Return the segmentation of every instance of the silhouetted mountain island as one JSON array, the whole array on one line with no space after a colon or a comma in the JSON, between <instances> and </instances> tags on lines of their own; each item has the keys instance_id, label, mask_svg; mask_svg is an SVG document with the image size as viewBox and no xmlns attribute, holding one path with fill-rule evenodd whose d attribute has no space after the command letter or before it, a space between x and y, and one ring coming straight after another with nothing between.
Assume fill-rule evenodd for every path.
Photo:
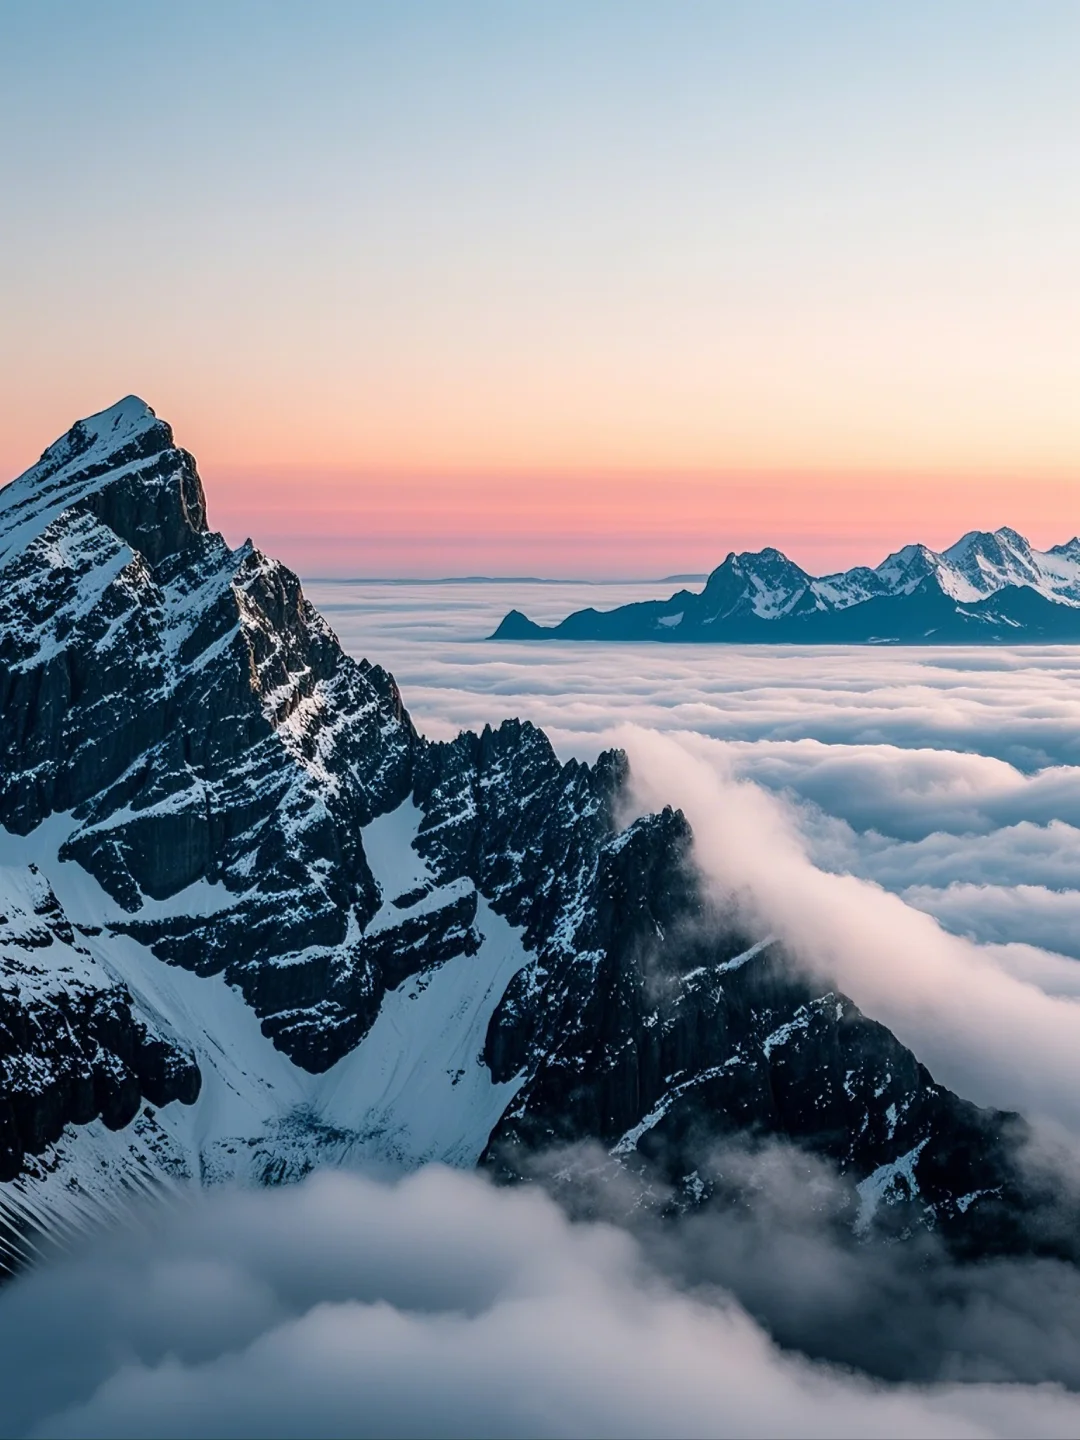
<instances>
[{"instance_id":1,"label":"silhouetted mountain island","mask_svg":"<svg viewBox=\"0 0 1080 1440\"><path fill-rule=\"evenodd\" d=\"M418 735L387 672L346 655L291 573L247 543L234 550L210 528L195 462L144 403L132 397L76 425L0 496L0 1265L18 1262L27 1232L70 1231L136 1192L178 1180L277 1182L321 1164L484 1164L508 1180L527 1173L538 1149L589 1139L681 1209L721 1202L708 1159L719 1136L783 1137L833 1161L850 1184L855 1233L933 1228L964 1254L1037 1248L1070 1253L1077 1227L1034 1190L1018 1159L1026 1128L1020 1118L978 1108L937 1085L915 1056L841 994L802 975L770 936L743 933L698 881L686 819L671 809L622 823L626 755L610 750L593 765L559 761L544 733L516 720L435 744Z\"/></svg>"},{"instance_id":2,"label":"silhouetted mountain island","mask_svg":"<svg viewBox=\"0 0 1080 1440\"><path fill-rule=\"evenodd\" d=\"M682 589L667 600L633 603L607 612L588 609L572 614L555 627L540 627L515 609L504 618L492 638L573 640L762 643L1036 643L1080 641L1080 538L1040 553L1015 531L1004 527L994 532L971 532L941 554L921 545L908 545L874 569L862 567L815 579L775 549L728 555L699 592Z\"/></svg>"}]
</instances>

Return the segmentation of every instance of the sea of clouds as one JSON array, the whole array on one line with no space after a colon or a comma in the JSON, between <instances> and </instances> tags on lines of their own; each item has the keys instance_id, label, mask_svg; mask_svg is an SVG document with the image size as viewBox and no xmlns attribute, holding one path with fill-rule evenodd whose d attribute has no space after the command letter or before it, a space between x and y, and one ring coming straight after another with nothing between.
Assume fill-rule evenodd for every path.
<instances>
[{"instance_id":1,"label":"sea of clouds","mask_svg":"<svg viewBox=\"0 0 1080 1440\"><path fill-rule=\"evenodd\" d=\"M127 1225L61 1265L45 1267L0 1294L5 1384L1 1401L6 1433L73 1437L304 1436L483 1437L894 1436L898 1437L1075 1436L1080 1425L1080 1399L1058 1384L1001 1383L1000 1356L1019 1369L1047 1367L1037 1354L1048 1345L1068 1354L1080 1309L1076 1286L1061 1295L1046 1274L1007 1266L964 1294L943 1284L938 1318L893 1265L866 1273L789 1212L750 1237L718 1225L679 1237L677 1259L623 1225L571 1222L539 1187L500 1192L478 1177L432 1167L395 1184L326 1171L288 1190L209 1194ZM919 1351L918 1324L939 1325L957 1346L956 1375L933 1384L884 1383L781 1349L711 1272L730 1279L749 1271L759 1295L770 1267L800 1273L822 1325L866 1323L868 1290L876 1286L906 1318L909 1350ZM999 1372L971 1365L981 1346L999 1356Z\"/></svg>"},{"instance_id":2,"label":"sea of clouds","mask_svg":"<svg viewBox=\"0 0 1080 1440\"><path fill-rule=\"evenodd\" d=\"M1072 1435L1080 1430L1080 1278L1055 1262L1000 1262L961 1272L935 1248L852 1247L837 1225L841 1184L825 1168L778 1147L722 1157L725 1173L743 1172L755 1202L734 1214L657 1227L608 1185L591 1221L571 1223L540 1188L511 1193L436 1168L400 1181L324 1174L286 1192L207 1195L133 1223L0 1292L0 1341L12 1381L0 1396L0 1432L48 1435ZM1080 675L1080 649L911 649L511 644L484 641L511 606L547 622L574 610L670 593L671 585L316 583L306 588L350 650L392 669L418 727L435 739L513 715L544 725L561 755L589 759L613 743L630 752L636 809L679 804L692 821L703 871L753 928L778 934L807 968L826 976L912 1047L938 1080L979 1103L1023 1111L1038 1127L1029 1163L1071 1188L1080 1174Z\"/></svg>"}]
</instances>

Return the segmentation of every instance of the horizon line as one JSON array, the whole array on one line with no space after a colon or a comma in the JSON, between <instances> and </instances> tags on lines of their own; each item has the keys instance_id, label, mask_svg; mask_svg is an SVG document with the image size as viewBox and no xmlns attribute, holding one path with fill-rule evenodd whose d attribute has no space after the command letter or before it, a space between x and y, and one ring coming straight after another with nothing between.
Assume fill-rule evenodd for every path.
<instances>
[{"instance_id":1,"label":"horizon line","mask_svg":"<svg viewBox=\"0 0 1080 1440\"><path fill-rule=\"evenodd\" d=\"M475 575L426 577L418 576L355 576L299 575L302 583L375 584L420 584L425 585L468 584L526 584L549 585L571 584L586 585L655 584L704 581L708 579L711 572L701 572L654 577L566 577Z\"/></svg>"}]
</instances>

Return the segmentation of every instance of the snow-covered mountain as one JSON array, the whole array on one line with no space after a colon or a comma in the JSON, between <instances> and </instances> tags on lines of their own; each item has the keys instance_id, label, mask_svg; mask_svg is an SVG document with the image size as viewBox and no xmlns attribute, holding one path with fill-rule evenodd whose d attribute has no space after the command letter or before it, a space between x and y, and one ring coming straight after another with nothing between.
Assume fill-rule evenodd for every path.
<instances>
[{"instance_id":1,"label":"snow-covered mountain","mask_svg":"<svg viewBox=\"0 0 1080 1440\"><path fill-rule=\"evenodd\" d=\"M873 569L861 567L815 579L775 549L728 555L699 593L683 589L666 601L642 602L603 613L592 609L574 613L555 627L539 627L515 610L505 617L493 638L514 639L543 638L625 640L925 643L1080 640L1080 538L1040 553L1015 531L1004 527L994 532L971 532L940 554L922 545L906 545Z\"/></svg>"},{"instance_id":2,"label":"snow-covered mountain","mask_svg":"<svg viewBox=\"0 0 1080 1440\"><path fill-rule=\"evenodd\" d=\"M508 1179L527 1173L537 1152L565 1142L596 1141L615 1164L646 1173L677 1208L711 1203L717 1183L703 1159L717 1138L735 1132L782 1136L830 1158L850 1177L855 1228L933 1226L967 1252L1041 1245L1067 1250L1072 1229L1029 1220L1042 1206L1016 1160L1024 1123L971 1105L935 1084L915 1057L841 995L800 975L769 936L742 934L699 884L686 819L671 809L622 824L626 756L608 751L592 766L558 760L544 733L518 720L435 744L418 735L387 672L347 657L290 572L247 544L233 550L209 528L196 464L145 404L132 397L74 427L0 497L0 1241L13 1264L40 1230L67 1231L139 1189L196 1180L282 1181L320 1164L486 1164ZM805 606L796 569L773 552L754 571L734 558L705 587L716 598L752 583L758 615Z\"/></svg>"}]
</instances>

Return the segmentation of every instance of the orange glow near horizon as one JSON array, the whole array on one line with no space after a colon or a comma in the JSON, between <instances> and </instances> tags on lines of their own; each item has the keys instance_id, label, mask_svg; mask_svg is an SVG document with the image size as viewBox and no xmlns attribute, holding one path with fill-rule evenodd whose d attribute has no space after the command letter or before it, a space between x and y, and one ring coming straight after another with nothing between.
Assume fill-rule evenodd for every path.
<instances>
[{"instance_id":1,"label":"orange glow near horizon","mask_svg":"<svg viewBox=\"0 0 1080 1440\"><path fill-rule=\"evenodd\" d=\"M486 574L587 578L631 578L707 572L730 551L776 546L814 574L880 561L891 551L915 539L942 549L968 530L1012 525L1040 548L1067 540L1080 530L1077 486L1071 480L998 480L976 483L939 477L778 475L732 476L584 475L432 476L360 472L204 467L211 522L235 544L247 537L306 575L417 577Z\"/></svg>"},{"instance_id":2,"label":"orange glow near horizon","mask_svg":"<svg viewBox=\"0 0 1080 1440\"><path fill-rule=\"evenodd\" d=\"M729 551L776 546L814 574L880 561L891 551L917 540L942 549L968 530L1011 525L1043 549L1080 532L1080 448L1057 427L1058 447L1039 446L1006 408L965 448L927 422L905 448L886 431L902 429L902 415L877 413L878 436L864 463L852 458L859 447L854 427L806 428L761 425L755 454L750 405L725 440L719 411L708 444L686 410L686 434L680 443L673 419L628 404L634 425L586 424L557 423L560 399L547 394L528 416L522 411L484 429L474 396L471 414L463 391L453 424L444 406L416 404L417 421L409 432L372 400L349 409L327 394L285 407L266 394L223 406L222 396L162 383L143 387L143 394L172 425L178 442L197 454L212 521L234 544L248 537L304 575L417 577L478 574L638 578L710 571ZM24 469L77 416L88 413L85 388L69 386L41 390L3 418L4 479ZM115 383L99 404L124 394L119 365ZM692 463L695 438L711 463ZM597 416L613 398L597 391ZM943 452L952 464L930 463Z\"/></svg>"}]
</instances>

